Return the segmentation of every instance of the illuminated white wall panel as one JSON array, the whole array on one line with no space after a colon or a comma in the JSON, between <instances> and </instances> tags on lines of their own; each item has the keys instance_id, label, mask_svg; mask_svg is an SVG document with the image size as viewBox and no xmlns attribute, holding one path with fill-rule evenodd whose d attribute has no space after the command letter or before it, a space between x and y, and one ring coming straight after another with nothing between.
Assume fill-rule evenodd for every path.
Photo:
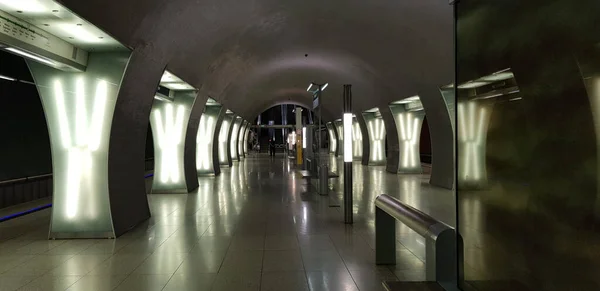
<instances>
[{"instance_id":1,"label":"illuminated white wall panel","mask_svg":"<svg viewBox=\"0 0 600 291\"><path fill-rule=\"evenodd\" d=\"M337 136L335 132L335 128L333 123L331 122L330 122L326 124L326 126L328 131L330 143L329 144L329 153L332 154L336 154L337 150Z\"/></svg>"},{"instance_id":2,"label":"illuminated white wall panel","mask_svg":"<svg viewBox=\"0 0 600 291\"><path fill-rule=\"evenodd\" d=\"M230 156L233 161L239 161L239 157L237 151L238 143L238 139L240 128L241 128L242 118L238 116L237 118L236 116L234 123L233 122L233 127L230 138Z\"/></svg>"},{"instance_id":3,"label":"illuminated white wall panel","mask_svg":"<svg viewBox=\"0 0 600 291\"><path fill-rule=\"evenodd\" d=\"M197 138L197 146L196 150L197 152L196 159L197 173L201 175L211 174L215 174L215 171L213 161L213 139L217 120L222 107L217 105L207 105L203 114L200 120Z\"/></svg>"},{"instance_id":4,"label":"illuminated white wall panel","mask_svg":"<svg viewBox=\"0 0 600 291\"><path fill-rule=\"evenodd\" d=\"M240 158L240 159L246 156L243 150L244 144L244 135L247 128L248 123L244 120L242 123L241 127L238 134L238 146L237 153Z\"/></svg>"},{"instance_id":5,"label":"illuminated white wall panel","mask_svg":"<svg viewBox=\"0 0 600 291\"><path fill-rule=\"evenodd\" d=\"M420 158L420 149L419 149L421 129L425 114L423 110L417 111L407 111L404 105L391 105L390 108L395 120L399 144L399 160L398 173L422 173L422 168Z\"/></svg>"},{"instance_id":6,"label":"illuminated white wall panel","mask_svg":"<svg viewBox=\"0 0 600 291\"><path fill-rule=\"evenodd\" d=\"M244 137L244 141L243 150L245 155L248 155L248 145L250 133L250 125L249 123L246 132L245 130Z\"/></svg>"},{"instance_id":7,"label":"illuminated white wall panel","mask_svg":"<svg viewBox=\"0 0 600 291\"><path fill-rule=\"evenodd\" d=\"M226 115L222 121L221 128L219 134L219 153L218 153L220 165L225 166L230 166L229 153L228 155L229 146L228 148L229 133L230 129L233 119L233 115Z\"/></svg>"},{"instance_id":8,"label":"illuminated white wall panel","mask_svg":"<svg viewBox=\"0 0 600 291\"><path fill-rule=\"evenodd\" d=\"M337 120L333 122L338 134L337 136L338 150L338 155L342 155L343 157L344 149L344 139L343 124L342 120Z\"/></svg>"},{"instance_id":9,"label":"illuminated white wall panel","mask_svg":"<svg viewBox=\"0 0 600 291\"><path fill-rule=\"evenodd\" d=\"M489 121L491 114L491 105L487 106L480 102L472 101L466 102L459 102L457 106L458 116L457 120L458 126L458 148L459 152L458 159L458 182L460 188L477 188L484 187L487 183L487 176L485 155L487 132Z\"/></svg>"},{"instance_id":10,"label":"illuminated white wall panel","mask_svg":"<svg viewBox=\"0 0 600 291\"><path fill-rule=\"evenodd\" d=\"M354 116L352 124L352 155L354 160L360 160L362 159L363 149L363 138L359 123L358 122Z\"/></svg>"},{"instance_id":11,"label":"illuminated white wall panel","mask_svg":"<svg viewBox=\"0 0 600 291\"><path fill-rule=\"evenodd\" d=\"M184 146L185 134L194 100L195 100L195 93L189 94L194 91L172 92L174 99L172 102L155 99L152 108L150 118L150 122L153 134L155 154L155 166L152 193L162 193L187 192L187 187L185 179L183 158L184 156Z\"/></svg>"},{"instance_id":12,"label":"illuminated white wall panel","mask_svg":"<svg viewBox=\"0 0 600 291\"><path fill-rule=\"evenodd\" d=\"M385 164L386 160L385 145L386 131L384 122L382 118L375 113L371 112L367 112L362 114L366 122L369 139L370 148L369 159L369 165L381 165Z\"/></svg>"},{"instance_id":13,"label":"illuminated white wall panel","mask_svg":"<svg viewBox=\"0 0 600 291\"><path fill-rule=\"evenodd\" d=\"M116 101L121 81L130 53L95 53L90 55L86 72L77 73L60 71L42 64L31 61L27 62L34 78L45 112L52 150L53 176L54 174L52 215L49 236L53 238L100 238L115 237L110 209L108 187L108 150L110 131Z\"/></svg>"}]
</instances>

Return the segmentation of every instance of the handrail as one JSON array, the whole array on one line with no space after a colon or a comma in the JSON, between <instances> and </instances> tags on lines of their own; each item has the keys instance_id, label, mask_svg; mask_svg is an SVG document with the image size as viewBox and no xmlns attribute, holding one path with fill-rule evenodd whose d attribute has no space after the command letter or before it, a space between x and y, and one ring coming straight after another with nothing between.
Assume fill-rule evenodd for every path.
<instances>
[{"instance_id":1,"label":"handrail","mask_svg":"<svg viewBox=\"0 0 600 291\"><path fill-rule=\"evenodd\" d=\"M386 194L382 194L377 197L375 201L375 205L396 219L400 221L416 232L425 237L428 237L435 240L438 235L444 230L453 229L453 228L444 223L413 207L405 204L394 198Z\"/></svg>"},{"instance_id":2,"label":"handrail","mask_svg":"<svg viewBox=\"0 0 600 291\"><path fill-rule=\"evenodd\" d=\"M51 173L49 174L47 174L32 176L21 178L12 179L8 180L0 181L0 186L2 186L19 183L30 181L40 180L45 178L49 178L53 176Z\"/></svg>"},{"instance_id":3,"label":"handrail","mask_svg":"<svg viewBox=\"0 0 600 291\"><path fill-rule=\"evenodd\" d=\"M456 285L456 280L457 276L456 267L456 234L453 228L444 223L417 209L403 203L397 199L385 194L381 194L375 200L375 255L376 264L387 264L391 265L396 264L396 221L400 221L413 230L425 238L426 277L427 281L435 281L447 290L455 289L451 287Z\"/></svg>"}]
</instances>

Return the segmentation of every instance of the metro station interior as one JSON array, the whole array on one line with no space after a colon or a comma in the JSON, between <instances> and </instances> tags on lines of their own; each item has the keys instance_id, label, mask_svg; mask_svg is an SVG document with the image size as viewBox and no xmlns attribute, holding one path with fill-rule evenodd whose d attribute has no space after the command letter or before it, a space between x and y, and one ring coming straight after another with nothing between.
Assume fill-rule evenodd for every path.
<instances>
[{"instance_id":1,"label":"metro station interior","mask_svg":"<svg viewBox=\"0 0 600 291\"><path fill-rule=\"evenodd\" d=\"M600 290L600 144L600 2L595 0L505 1L450 0L301 1L161 0L0 0L0 290L194 290L333 291L420 290L519 291Z\"/></svg>"}]
</instances>

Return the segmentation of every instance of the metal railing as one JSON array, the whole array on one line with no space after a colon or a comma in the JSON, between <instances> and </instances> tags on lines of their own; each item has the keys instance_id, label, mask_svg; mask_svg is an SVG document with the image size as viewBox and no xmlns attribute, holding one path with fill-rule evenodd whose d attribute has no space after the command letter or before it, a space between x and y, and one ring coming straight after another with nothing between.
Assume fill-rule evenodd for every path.
<instances>
[{"instance_id":1,"label":"metal railing","mask_svg":"<svg viewBox=\"0 0 600 291\"><path fill-rule=\"evenodd\" d=\"M3 208L51 196L52 194L52 174L45 174L43 175L39 175L20 178L0 181L0 208Z\"/></svg>"},{"instance_id":2,"label":"metal railing","mask_svg":"<svg viewBox=\"0 0 600 291\"><path fill-rule=\"evenodd\" d=\"M456 270L457 265L456 256L456 237L455 230L446 224L441 222L417 209L405 204L394 198L386 194L382 194L377 197L375 201L376 255L376 264L381 265L392 265L396 264L396 220L401 222L425 238L426 279L429 281L437 281L442 287L451 286L456 286L457 275Z\"/></svg>"}]
</instances>

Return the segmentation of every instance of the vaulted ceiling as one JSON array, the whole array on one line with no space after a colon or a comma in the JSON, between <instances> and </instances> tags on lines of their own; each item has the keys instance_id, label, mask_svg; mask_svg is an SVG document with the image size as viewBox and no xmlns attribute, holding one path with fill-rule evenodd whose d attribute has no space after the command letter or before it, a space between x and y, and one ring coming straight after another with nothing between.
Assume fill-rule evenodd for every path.
<instances>
[{"instance_id":1,"label":"vaulted ceiling","mask_svg":"<svg viewBox=\"0 0 600 291\"><path fill-rule=\"evenodd\" d=\"M306 88L311 81L330 83L324 95L325 115L329 118L341 117L342 84L353 84L354 108L356 112L375 107L387 106L389 102L435 89L453 82L453 23L452 8L447 1L431 0L305 0L301 1L257 0L59 0L67 7L113 36L123 44L133 49L144 49L155 58L165 62L169 70L247 119L251 119L272 105L288 101L308 105L312 102Z\"/></svg>"}]
</instances>

